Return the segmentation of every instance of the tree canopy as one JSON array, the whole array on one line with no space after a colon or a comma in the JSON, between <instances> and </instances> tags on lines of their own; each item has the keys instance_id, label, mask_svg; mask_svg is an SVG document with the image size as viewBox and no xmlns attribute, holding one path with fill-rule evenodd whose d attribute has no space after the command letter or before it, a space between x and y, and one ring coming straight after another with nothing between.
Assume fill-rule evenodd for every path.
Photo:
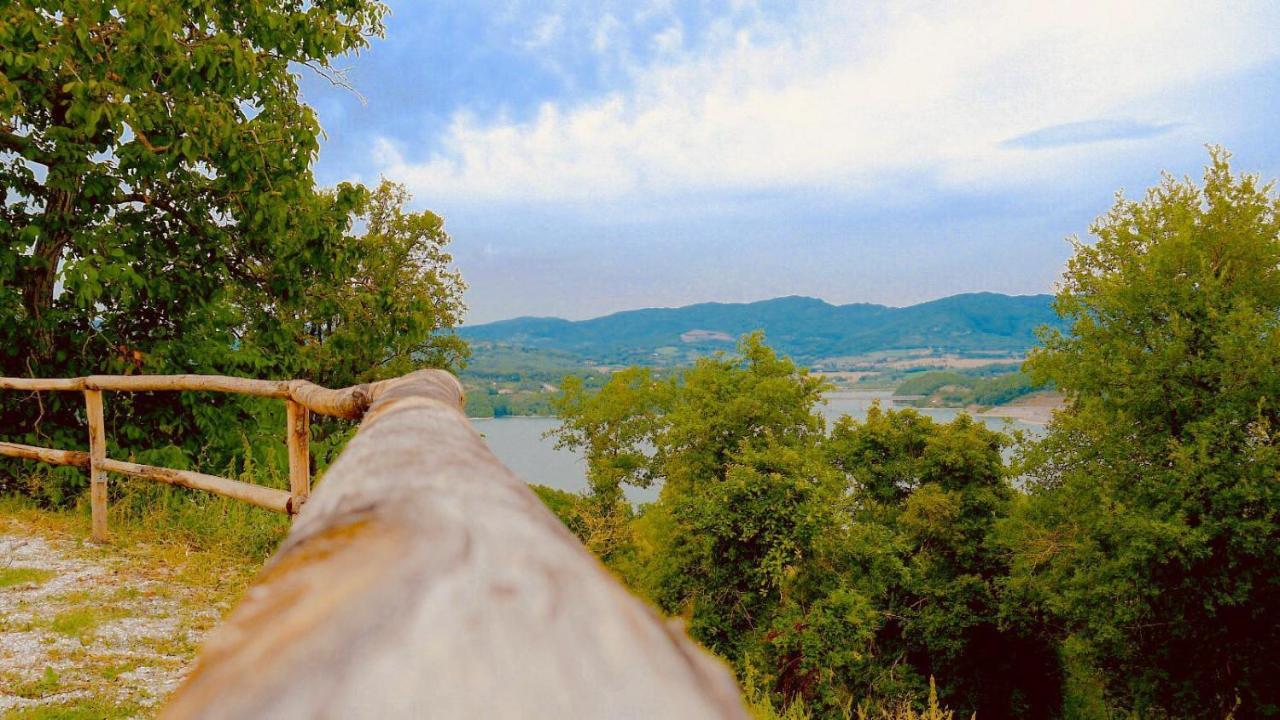
<instances>
[{"instance_id":1,"label":"tree canopy","mask_svg":"<svg viewBox=\"0 0 1280 720\"><path fill-rule=\"evenodd\" d=\"M1055 305L1065 324L1046 330L1026 366L1034 384L1054 383L1069 401L1041 437L1015 440L963 416L943 425L913 410L870 409L865 419L840 418L829 429L817 409L825 385L749 335L735 353L700 360L689 370L662 379L640 367L617 373L595 394L568 380L560 404L560 443L585 450L592 488L584 499L555 496L553 506L584 539L610 519L605 562L662 610L685 618L693 636L720 653L777 706L797 704L822 717L847 717L857 705L925 699L932 677L944 702L962 712L997 717L1268 717L1280 714L1277 614L1280 602L1280 245L1280 203L1271 184L1231 172L1226 152L1214 149L1202 183L1168 178L1138 201L1121 198L1093 227L1094 243L1076 242ZM620 484L662 484L659 500L633 513L621 500Z\"/></svg>"},{"instance_id":2,"label":"tree canopy","mask_svg":"<svg viewBox=\"0 0 1280 720\"><path fill-rule=\"evenodd\" d=\"M933 674L949 702L994 713L1040 711L1058 702L1052 647L1001 625L998 582L1006 568L992 535L996 520L1007 514L1013 493L1000 452L1011 440L965 417L943 425L915 412L873 409L864 422L843 417L830 432L818 406L828 385L770 349L758 334L744 336L736 354L701 359L689 370L661 379L642 367L621 371L594 394L568 378L559 404L561 445L584 450L592 489L575 504L562 495L547 498L551 506L620 576L665 611L685 618L693 636L733 662L742 673L755 672L778 704L799 703L826 716L873 700L887 704L924 698ZM621 498L621 484L646 486L661 483L660 499L633 516Z\"/></svg>"},{"instance_id":3,"label":"tree canopy","mask_svg":"<svg viewBox=\"0 0 1280 720\"><path fill-rule=\"evenodd\" d=\"M455 367L466 357L466 345L448 332L461 319L463 283L451 266L441 217L410 210L405 189L387 182L372 190L348 183L321 189L312 174L321 132L316 115L299 97L298 72L316 72L343 83L333 61L381 34L385 5L371 0L176 1L18 0L0 7L0 349L0 371L7 375L64 377L95 373L218 373L274 378L305 378L337 387L427 365ZM120 397L108 405L112 441L132 451L166 453L166 464L222 466L247 447L253 454L278 444L278 432L259 437L257 426L276 427L278 410L253 399L226 397L198 403L172 395ZM75 399L8 395L0 401L15 420L5 430L21 440L74 448L84 443L74 421Z\"/></svg>"},{"instance_id":4,"label":"tree canopy","mask_svg":"<svg viewBox=\"0 0 1280 720\"><path fill-rule=\"evenodd\" d=\"M1018 560L1011 584L1021 598L1068 629L1082 660L1099 670L1113 699L1140 711L1220 718L1233 709L1248 716L1280 713L1277 613L1280 609L1280 404L1280 199L1255 176L1232 174L1225 151L1214 149L1202 184L1170 177L1139 201L1118 198L1112 210L1093 225L1094 244L1077 243L1056 303L1070 329L1048 333L1027 366L1037 377L1055 382L1071 403L1029 458L1033 493L1012 534Z\"/></svg>"},{"instance_id":5,"label":"tree canopy","mask_svg":"<svg viewBox=\"0 0 1280 720\"><path fill-rule=\"evenodd\" d=\"M8 312L34 340L37 360L54 357L56 342L68 349L66 326L89 315L131 314L174 336L195 320L184 311L215 294L228 276L253 280L259 259L269 254L305 263L323 255L325 242L346 228L341 219L358 199L354 188L344 187L333 195L317 193L311 171L321 132L314 112L299 100L294 64L328 70L332 57L364 47L369 37L381 32L384 6L369 0L320 0L306 4L279 0L243 2L57 1L19 0L0 10L0 183L5 195L0 231L8 238L4 245Z\"/></svg>"}]
</instances>

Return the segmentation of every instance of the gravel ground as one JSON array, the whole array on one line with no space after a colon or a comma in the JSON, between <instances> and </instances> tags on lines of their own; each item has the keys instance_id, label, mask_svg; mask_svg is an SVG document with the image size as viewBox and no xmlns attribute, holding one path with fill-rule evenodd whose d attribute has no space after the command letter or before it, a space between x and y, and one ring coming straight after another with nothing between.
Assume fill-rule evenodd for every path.
<instances>
[{"instance_id":1,"label":"gravel ground","mask_svg":"<svg viewBox=\"0 0 1280 720\"><path fill-rule=\"evenodd\" d=\"M207 592L175 582L172 570L139 562L136 555L105 549L71 538L32 534L29 528L16 528L0 520L0 718L23 717L45 705L51 710L90 701L120 711L111 717L148 717L181 680L204 633L215 623L226 608L208 605Z\"/></svg>"}]
</instances>

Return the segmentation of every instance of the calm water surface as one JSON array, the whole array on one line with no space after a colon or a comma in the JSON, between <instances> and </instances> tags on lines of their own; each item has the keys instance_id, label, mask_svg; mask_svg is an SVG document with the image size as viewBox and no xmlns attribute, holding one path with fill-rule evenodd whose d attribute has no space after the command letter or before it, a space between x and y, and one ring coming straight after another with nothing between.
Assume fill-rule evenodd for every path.
<instances>
[{"instance_id":1,"label":"calm water surface","mask_svg":"<svg viewBox=\"0 0 1280 720\"><path fill-rule=\"evenodd\" d=\"M525 481L576 492L586 489L586 463L577 453L555 449L555 439L543 437L544 433L558 427L559 421L555 418L533 417L472 419L476 429L484 435L490 447L500 460ZM876 400L885 408L895 407L888 392L863 392L833 392L827 396L828 404L820 409L830 421L846 414L859 419L864 418L868 409ZM979 418L992 429L1018 429L1037 434L1042 431L1041 426L995 418ZM920 412L942 422L948 422L959 414L960 410L952 408L922 408ZM650 502L657 498L657 488L639 489L627 488L627 496L633 502Z\"/></svg>"}]
</instances>

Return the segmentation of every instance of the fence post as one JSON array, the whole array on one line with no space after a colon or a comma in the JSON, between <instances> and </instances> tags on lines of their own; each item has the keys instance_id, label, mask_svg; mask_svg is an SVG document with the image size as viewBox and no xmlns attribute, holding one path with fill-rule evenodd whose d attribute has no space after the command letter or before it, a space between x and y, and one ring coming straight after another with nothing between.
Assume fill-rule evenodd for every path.
<instances>
[{"instance_id":1,"label":"fence post","mask_svg":"<svg viewBox=\"0 0 1280 720\"><path fill-rule=\"evenodd\" d=\"M307 408L291 399L286 401L287 409L287 442L288 448L291 501L290 512L295 514L309 494L310 485L309 470L309 412Z\"/></svg>"},{"instance_id":2,"label":"fence post","mask_svg":"<svg viewBox=\"0 0 1280 720\"><path fill-rule=\"evenodd\" d=\"M108 536L107 525L107 475L101 464L106 456L106 447L102 393L98 390L84 390L89 434L91 490L92 538L95 542L105 542Z\"/></svg>"}]
</instances>

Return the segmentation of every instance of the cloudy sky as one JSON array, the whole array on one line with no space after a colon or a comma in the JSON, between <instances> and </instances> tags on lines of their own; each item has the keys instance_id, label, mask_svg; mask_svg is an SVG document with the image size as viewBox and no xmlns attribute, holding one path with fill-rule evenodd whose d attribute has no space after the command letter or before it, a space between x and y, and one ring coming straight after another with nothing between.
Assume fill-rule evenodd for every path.
<instances>
[{"instance_id":1,"label":"cloudy sky","mask_svg":"<svg viewBox=\"0 0 1280 720\"><path fill-rule=\"evenodd\" d=\"M469 323L530 314L582 318L630 308L809 294L836 303L865 302L904 305L965 291L1050 292L1067 256L1067 235L1082 234L1122 187L1132 196L1158 181L1160 171L1199 175L1208 142L1227 146L1240 168L1280 177L1280 3L1267 2L831 2L578 0L521 2L391 0L386 37L360 56L341 60L360 96L306 76L303 89L328 134L317 169L322 182L387 178L407 184L417 205L444 215L457 262L469 284Z\"/></svg>"}]
</instances>

